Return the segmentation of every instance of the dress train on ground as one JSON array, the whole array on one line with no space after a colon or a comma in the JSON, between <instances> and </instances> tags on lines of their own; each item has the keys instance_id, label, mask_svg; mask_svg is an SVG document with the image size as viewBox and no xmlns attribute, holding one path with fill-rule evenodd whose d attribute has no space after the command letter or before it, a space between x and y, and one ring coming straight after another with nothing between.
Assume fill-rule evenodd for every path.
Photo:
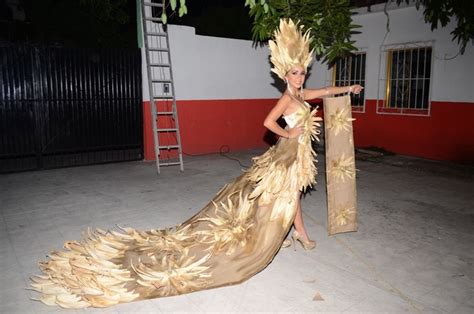
<instances>
[{"instance_id":1,"label":"dress train on ground","mask_svg":"<svg viewBox=\"0 0 474 314\"><path fill-rule=\"evenodd\" d=\"M32 288L41 294L39 300L49 305L58 305L66 308L105 307L124 302L183 294L195 291L240 283L264 269L274 258L291 226L296 212L296 203L299 192L316 183L315 153L311 145L311 139L317 138L320 118L316 118L316 108L311 112L307 103L301 103L300 107L294 114L295 123L304 128L304 133L297 139L281 139L263 155L254 158L253 166L230 183L224 186L202 210L185 222L173 228L142 231L124 227L120 231L86 230L81 241L69 241L64 246L65 250L50 253L48 260L39 264L42 274L32 278Z\"/></svg>"}]
</instances>

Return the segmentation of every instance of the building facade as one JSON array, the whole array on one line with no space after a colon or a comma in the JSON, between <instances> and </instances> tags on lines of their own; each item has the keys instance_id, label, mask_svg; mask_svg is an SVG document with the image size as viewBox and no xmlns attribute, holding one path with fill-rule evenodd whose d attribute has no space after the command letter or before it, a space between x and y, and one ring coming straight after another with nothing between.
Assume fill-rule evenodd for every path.
<instances>
[{"instance_id":1,"label":"building facade","mask_svg":"<svg viewBox=\"0 0 474 314\"><path fill-rule=\"evenodd\" d=\"M424 21L422 13L413 6L398 7L394 6L388 10L388 17L383 11L383 5L372 6L370 13L362 7L353 17L354 24L361 25L360 33L353 36L358 50L332 67L315 61L310 69L306 84L306 88L318 88L329 85L340 85L360 83L366 87L362 96L353 99L354 132L356 147L373 147L400 154L445 161L474 162L474 101L474 47L470 43L462 56L459 52L459 47L450 34L454 27L454 23L434 31ZM183 148L186 154L201 154L228 150L232 151L263 147L270 143L267 130L263 126L263 119L281 95L284 87L277 77L270 72L268 46L257 46L249 41L196 35L192 27L169 25L171 54ZM153 139L150 126L149 101L144 99L144 109L145 159L153 159ZM143 67L144 97L148 97L145 66Z\"/></svg>"}]
</instances>

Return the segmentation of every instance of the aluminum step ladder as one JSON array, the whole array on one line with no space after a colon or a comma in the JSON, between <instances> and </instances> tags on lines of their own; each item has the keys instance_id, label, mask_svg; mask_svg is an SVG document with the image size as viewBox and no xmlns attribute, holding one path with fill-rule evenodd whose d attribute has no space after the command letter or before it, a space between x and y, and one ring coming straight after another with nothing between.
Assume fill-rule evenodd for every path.
<instances>
[{"instance_id":1,"label":"aluminum step ladder","mask_svg":"<svg viewBox=\"0 0 474 314\"><path fill-rule=\"evenodd\" d=\"M178 118L176 102L168 35L167 30L160 17L162 12L163 6L162 2L159 3L152 0L141 0L141 17L142 21L148 83L151 110L150 110L153 134L157 173L160 173L160 167L165 166L180 166L180 171L184 171L181 140ZM171 152L173 156L173 159L162 160L162 153L166 151Z\"/></svg>"}]
</instances>

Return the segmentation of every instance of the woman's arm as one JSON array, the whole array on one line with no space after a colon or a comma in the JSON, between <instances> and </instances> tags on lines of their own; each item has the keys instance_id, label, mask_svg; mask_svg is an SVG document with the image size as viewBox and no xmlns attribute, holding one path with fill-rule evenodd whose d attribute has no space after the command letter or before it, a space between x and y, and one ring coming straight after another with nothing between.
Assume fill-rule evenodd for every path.
<instances>
[{"instance_id":1,"label":"woman's arm","mask_svg":"<svg viewBox=\"0 0 474 314\"><path fill-rule=\"evenodd\" d=\"M339 94L351 92L357 94L359 94L363 88L362 86L358 85L350 85L352 86L348 86L338 87L330 86L319 89L305 89L304 92L304 99L307 100L329 96L337 94Z\"/></svg>"},{"instance_id":2,"label":"woman's arm","mask_svg":"<svg viewBox=\"0 0 474 314\"><path fill-rule=\"evenodd\" d=\"M274 133L282 137L287 138L295 138L299 136L299 135L303 133L303 129L300 127L291 128L287 130L280 127L277 121L283 114L292 100L289 96L285 94L280 99L275 106L269 113L265 119L263 125L268 129Z\"/></svg>"}]
</instances>

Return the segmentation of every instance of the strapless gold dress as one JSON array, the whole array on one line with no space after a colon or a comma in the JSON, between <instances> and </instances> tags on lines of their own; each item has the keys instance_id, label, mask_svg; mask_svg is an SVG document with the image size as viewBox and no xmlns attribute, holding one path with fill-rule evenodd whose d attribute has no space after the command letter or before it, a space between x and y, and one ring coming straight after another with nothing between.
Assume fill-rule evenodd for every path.
<instances>
[{"instance_id":1,"label":"strapless gold dress","mask_svg":"<svg viewBox=\"0 0 474 314\"><path fill-rule=\"evenodd\" d=\"M315 109L311 112L308 103L302 103L292 118L295 124L304 127L304 133L297 139L281 139L261 156L255 157L253 165L233 181L222 188L204 208L188 220L173 228L142 231L126 227L119 231L87 230L82 240L64 243L65 250L50 253L48 260L40 263L42 274L32 278L31 288L41 293L39 300L49 305L57 305L67 308L105 307L124 302L183 294L200 290L241 283L265 268L274 258L291 226L296 212L296 203L299 192L314 184L317 171L315 164L315 155L310 140L318 137L319 127Z\"/></svg>"}]
</instances>

